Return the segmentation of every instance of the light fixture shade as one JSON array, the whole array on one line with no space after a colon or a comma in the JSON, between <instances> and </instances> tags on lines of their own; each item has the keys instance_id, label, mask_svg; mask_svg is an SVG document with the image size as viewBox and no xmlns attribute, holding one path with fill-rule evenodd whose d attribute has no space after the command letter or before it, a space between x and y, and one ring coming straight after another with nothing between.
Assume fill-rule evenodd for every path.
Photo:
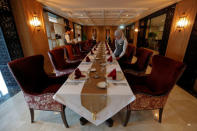
<instances>
[{"instance_id":1,"label":"light fixture shade","mask_svg":"<svg viewBox=\"0 0 197 131\"><path fill-rule=\"evenodd\" d=\"M33 18L30 22L31 25L37 27L38 27L42 24L41 23L37 16L33 16Z\"/></svg>"},{"instance_id":2,"label":"light fixture shade","mask_svg":"<svg viewBox=\"0 0 197 131\"><path fill-rule=\"evenodd\" d=\"M188 21L186 17L185 15L184 17L180 17L177 23L177 28L184 28L186 25L187 27Z\"/></svg>"},{"instance_id":3,"label":"light fixture shade","mask_svg":"<svg viewBox=\"0 0 197 131\"><path fill-rule=\"evenodd\" d=\"M137 28L135 28L134 31L137 32L140 30Z\"/></svg>"}]
</instances>

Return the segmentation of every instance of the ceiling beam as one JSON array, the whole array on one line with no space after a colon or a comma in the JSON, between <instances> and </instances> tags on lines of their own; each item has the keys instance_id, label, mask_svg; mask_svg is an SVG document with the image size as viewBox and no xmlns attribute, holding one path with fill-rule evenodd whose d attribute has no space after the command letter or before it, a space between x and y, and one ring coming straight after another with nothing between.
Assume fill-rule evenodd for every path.
<instances>
[{"instance_id":1,"label":"ceiling beam","mask_svg":"<svg viewBox=\"0 0 197 131\"><path fill-rule=\"evenodd\" d=\"M87 11L85 10L83 10L85 14L88 18L88 19L92 21L93 24L95 24L95 23L90 16L89 16Z\"/></svg>"}]
</instances>

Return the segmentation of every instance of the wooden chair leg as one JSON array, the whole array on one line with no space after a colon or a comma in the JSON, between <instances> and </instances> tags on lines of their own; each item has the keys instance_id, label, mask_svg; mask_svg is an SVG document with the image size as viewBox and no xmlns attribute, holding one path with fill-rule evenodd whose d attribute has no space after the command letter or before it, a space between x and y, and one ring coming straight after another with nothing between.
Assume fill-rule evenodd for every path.
<instances>
[{"instance_id":1,"label":"wooden chair leg","mask_svg":"<svg viewBox=\"0 0 197 131\"><path fill-rule=\"evenodd\" d=\"M162 121L163 108L160 108L159 111L159 123L163 122Z\"/></svg>"},{"instance_id":2,"label":"wooden chair leg","mask_svg":"<svg viewBox=\"0 0 197 131\"><path fill-rule=\"evenodd\" d=\"M126 127L128 123L130 117L131 111L132 110L127 109L126 117L125 121L123 125L124 126Z\"/></svg>"},{"instance_id":3,"label":"wooden chair leg","mask_svg":"<svg viewBox=\"0 0 197 131\"><path fill-rule=\"evenodd\" d=\"M31 123L35 122L34 121L34 110L31 108L29 108L31 117Z\"/></svg>"},{"instance_id":4,"label":"wooden chair leg","mask_svg":"<svg viewBox=\"0 0 197 131\"><path fill-rule=\"evenodd\" d=\"M63 110L60 112L61 116L63 122L67 129L68 128L69 128L66 118L65 111L65 106L63 106Z\"/></svg>"}]
</instances>

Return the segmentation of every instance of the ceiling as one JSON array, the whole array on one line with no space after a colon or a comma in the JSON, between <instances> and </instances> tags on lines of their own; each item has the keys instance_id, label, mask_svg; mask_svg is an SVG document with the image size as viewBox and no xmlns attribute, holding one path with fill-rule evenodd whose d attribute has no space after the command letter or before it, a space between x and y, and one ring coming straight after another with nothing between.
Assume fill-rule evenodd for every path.
<instances>
[{"instance_id":1,"label":"ceiling","mask_svg":"<svg viewBox=\"0 0 197 131\"><path fill-rule=\"evenodd\" d=\"M56 13L73 21L83 25L106 25L115 26L123 24L128 24L138 19L156 11L163 8L180 1L181 0L36 0L40 2L44 5L44 8Z\"/></svg>"}]
</instances>

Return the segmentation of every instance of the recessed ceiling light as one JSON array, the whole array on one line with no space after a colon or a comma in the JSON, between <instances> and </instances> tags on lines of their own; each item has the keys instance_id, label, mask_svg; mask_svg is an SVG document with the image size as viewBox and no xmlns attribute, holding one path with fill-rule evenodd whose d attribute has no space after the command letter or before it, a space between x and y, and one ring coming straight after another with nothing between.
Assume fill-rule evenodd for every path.
<instances>
[{"instance_id":1,"label":"recessed ceiling light","mask_svg":"<svg viewBox=\"0 0 197 131\"><path fill-rule=\"evenodd\" d=\"M120 25L119 27L120 29L124 29L126 27L124 25Z\"/></svg>"}]
</instances>

